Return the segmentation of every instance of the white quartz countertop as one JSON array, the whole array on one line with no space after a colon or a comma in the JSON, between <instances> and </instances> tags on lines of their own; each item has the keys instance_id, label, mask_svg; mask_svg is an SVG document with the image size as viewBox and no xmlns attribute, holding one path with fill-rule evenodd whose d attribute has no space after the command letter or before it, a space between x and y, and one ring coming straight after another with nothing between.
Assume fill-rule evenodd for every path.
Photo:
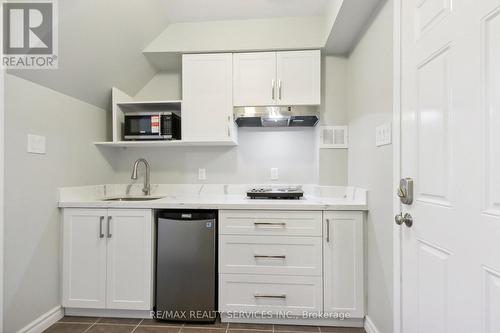
<instances>
[{"instance_id":1,"label":"white quartz countertop","mask_svg":"<svg viewBox=\"0 0 500 333\"><path fill-rule=\"evenodd\" d=\"M59 208L109 208L176 209L232 209L281 210L367 210L366 190L350 187L304 185L304 197L300 199L250 199L246 197L246 190L256 185L242 185L212 184L208 185L190 184L168 184L152 185L152 196L162 198L146 201L105 201L113 198L130 196L137 197L143 196L140 190L142 186L138 184L131 185L114 184L76 187L59 188Z\"/></svg>"}]
</instances>

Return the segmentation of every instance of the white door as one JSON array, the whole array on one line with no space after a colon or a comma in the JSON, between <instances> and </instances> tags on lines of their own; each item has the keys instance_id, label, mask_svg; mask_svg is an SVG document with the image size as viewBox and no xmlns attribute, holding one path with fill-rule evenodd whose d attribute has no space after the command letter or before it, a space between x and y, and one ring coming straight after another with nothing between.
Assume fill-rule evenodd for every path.
<instances>
[{"instance_id":1,"label":"white door","mask_svg":"<svg viewBox=\"0 0 500 333\"><path fill-rule=\"evenodd\" d=\"M182 116L182 136L184 140L195 141L236 141L236 132L233 117L232 74L232 54L228 53L221 54L193 54L183 55L182 62L182 89L183 93Z\"/></svg>"},{"instance_id":2,"label":"white door","mask_svg":"<svg viewBox=\"0 0 500 333\"><path fill-rule=\"evenodd\" d=\"M66 307L89 308L105 308L106 269L106 255L105 222L107 214L106 209L64 209L63 218L63 296L62 305Z\"/></svg>"},{"instance_id":3,"label":"white door","mask_svg":"<svg viewBox=\"0 0 500 333\"><path fill-rule=\"evenodd\" d=\"M363 212L328 211L324 212L323 247L323 257L324 309L324 313L349 313L351 318L364 318L364 276L363 235Z\"/></svg>"},{"instance_id":4,"label":"white door","mask_svg":"<svg viewBox=\"0 0 500 333\"><path fill-rule=\"evenodd\" d=\"M321 83L321 56L319 50L311 50L307 51L297 51L277 52L277 105L319 105L321 102L321 93L320 89Z\"/></svg>"},{"instance_id":5,"label":"white door","mask_svg":"<svg viewBox=\"0 0 500 333\"><path fill-rule=\"evenodd\" d=\"M277 97L276 94L277 85L276 78L276 52L255 52L251 53L237 53L233 54L233 85L234 91L233 102L234 106L266 106L276 104Z\"/></svg>"},{"instance_id":6,"label":"white door","mask_svg":"<svg viewBox=\"0 0 500 333\"><path fill-rule=\"evenodd\" d=\"M133 209L109 209L106 226L107 252L107 288L106 305L108 309L147 310L151 310L152 300L152 260L153 256L152 249L152 215L151 210Z\"/></svg>"},{"instance_id":7,"label":"white door","mask_svg":"<svg viewBox=\"0 0 500 333\"><path fill-rule=\"evenodd\" d=\"M413 218L413 226L402 225L402 327L404 333L500 332L500 60L500 2L492 0L471 1L465 0L403 0L402 5L402 74L401 175L415 179L414 204L401 206L403 213L409 213Z\"/></svg>"}]
</instances>

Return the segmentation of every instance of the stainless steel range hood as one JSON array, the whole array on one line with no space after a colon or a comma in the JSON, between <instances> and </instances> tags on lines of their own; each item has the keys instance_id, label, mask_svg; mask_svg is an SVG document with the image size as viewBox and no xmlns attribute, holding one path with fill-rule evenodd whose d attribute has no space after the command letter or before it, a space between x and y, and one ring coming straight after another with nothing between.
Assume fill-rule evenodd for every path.
<instances>
[{"instance_id":1,"label":"stainless steel range hood","mask_svg":"<svg viewBox=\"0 0 500 333\"><path fill-rule=\"evenodd\" d=\"M293 127L297 126L310 127L315 126L319 120L319 112L317 106L267 106L263 107L234 107L234 117L236 124L240 127Z\"/></svg>"}]
</instances>

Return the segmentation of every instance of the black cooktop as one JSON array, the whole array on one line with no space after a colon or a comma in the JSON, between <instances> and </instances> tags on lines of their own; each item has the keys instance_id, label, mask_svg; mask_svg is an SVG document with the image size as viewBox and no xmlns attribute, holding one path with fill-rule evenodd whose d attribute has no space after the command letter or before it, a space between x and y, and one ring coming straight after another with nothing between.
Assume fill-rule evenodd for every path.
<instances>
[{"instance_id":1,"label":"black cooktop","mask_svg":"<svg viewBox=\"0 0 500 333\"><path fill-rule=\"evenodd\" d=\"M267 187L257 188L253 188L247 191L247 196L251 199L299 199L303 197L304 193L301 187L297 187L279 187L275 188Z\"/></svg>"}]
</instances>

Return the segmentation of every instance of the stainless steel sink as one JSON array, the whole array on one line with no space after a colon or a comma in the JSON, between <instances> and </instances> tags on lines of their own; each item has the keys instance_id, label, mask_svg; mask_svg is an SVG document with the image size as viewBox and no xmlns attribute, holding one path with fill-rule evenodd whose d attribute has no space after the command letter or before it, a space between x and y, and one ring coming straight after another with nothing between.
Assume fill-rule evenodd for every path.
<instances>
[{"instance_id":1,"label":"stainless steel sink","mask_svg":"<svg viewBox=\"0 0 500 333\"><path fill-rule=\"evenodd\" d=\"M165 197L153 196L146 196L144 197L120 197L103 199L102 201L147 201L156 200L164 198Z\"/></svg>"}]
</instances>

